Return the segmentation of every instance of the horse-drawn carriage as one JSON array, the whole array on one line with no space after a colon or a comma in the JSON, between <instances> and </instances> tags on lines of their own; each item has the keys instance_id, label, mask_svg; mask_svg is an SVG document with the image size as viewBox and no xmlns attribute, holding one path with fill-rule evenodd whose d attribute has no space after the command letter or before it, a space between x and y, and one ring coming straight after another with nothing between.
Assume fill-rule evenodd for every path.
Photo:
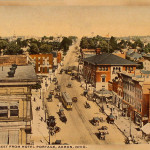
<instances>
[{"instance_id":1,"label":"horse-drawn carriage","mask_svg":"<svg viewBox=\"0 0 150 150\"><path fill-rule=\"evenodd\" d=\"M102 126L102 127L98 129L99 133L99 139L105 140L106 133L107 134L109 134L108 130L107 132L108 127L106 126Z\"/></svg>"}]
</instances>

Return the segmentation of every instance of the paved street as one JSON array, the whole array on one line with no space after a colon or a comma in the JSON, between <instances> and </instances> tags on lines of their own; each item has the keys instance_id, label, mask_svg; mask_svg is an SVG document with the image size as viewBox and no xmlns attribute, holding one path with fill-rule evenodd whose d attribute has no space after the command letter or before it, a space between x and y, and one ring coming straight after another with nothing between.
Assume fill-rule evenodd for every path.
<instances>
[{"instance_id":1,"label":"paved street","mask_svg":"<svg viewBox=\"0 0 150 150\"><path fill-rule=\"evenodd\" d=\"M99 113L99 107L95 104L97 103L89 102L91 106L91 109L85 109L84 104L87 99L85 98L87 97L82 96L83 90L80 86L82 84L75 80L71 80L69 75L68 75L64 73L62 74L57 74L58 82L59 85L61 85L61 91L66 91L70 96L71 97L75 96L78 97L78 102L73 104L73 109L74 110L70 111L65 110L65 114L67 117L67 122L66 124L60 121L58 114L59 106L58 108L59 100L54 98L53 97L53 102L47 102L45 101L47 106L48 112L49 115L53 115L56 117L56 121L57 125L61 128L61 131L53 136L51 136L51 143L55 141L56 140L62 140L62 143L75 144L124 144L124 135L118 130L116 126L111 124L108 124L105 122L99 124L101 125L97 126L93 126L90 122L90 120L94 117L101 117L105 118L106 116L103 114ZM76 53L74 47L75 46L71 46L69 51L64 61L64 67L65 67L78 64L77 61ZM103 125L104 125L108 126L108 130L109 134L107 135L106 136L106 140L99 140L96 133L98 133L98 128L102 126ZM65 86L69 83L67 82L71 82L73 87L72 88L68 88ZM54 89L55 86L52 84L49 89Z\"/></svg>"}]
</instances>

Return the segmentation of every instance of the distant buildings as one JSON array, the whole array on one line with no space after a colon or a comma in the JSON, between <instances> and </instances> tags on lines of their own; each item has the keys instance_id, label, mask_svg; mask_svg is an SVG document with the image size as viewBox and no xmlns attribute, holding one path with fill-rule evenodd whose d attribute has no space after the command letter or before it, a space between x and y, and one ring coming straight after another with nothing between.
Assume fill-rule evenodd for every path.
<instances>
[{"instance_id":1,"label":"distant buildings","mask_svg":"<svg viewBox=\"0 0 150 150\"><path fill-rule=\"evenodd\" d=\"M31 97L31 90L32 86L36 84L37 80L37 77L34 70L33 66L29 65L23 66L19 66L15 67L15 65L13 66L6 66L0 67L0 144L22 144L22 145L26 144L30 144L31 128L31 122L33 118L32 114Z\"/></svg>"},{"instance_id":2,"label":"distant buildings","mask_svg":"<svg viewBox=\"0 0 150 150\"><path fill-rule=\"evenodd\" d=\"M101 50L102 49L98 48L96 49L81 49L81 57L84 58L90 57L95 55L100 54Z\"/></svg>"},{"instance_id":3,"label":"distant buildings","mask_svg":"<svg viewBox=\"0 0 150 150\"><path fill-rule=\"evenodd\" d=\"M21 66L19 65L27 65L28 63L28 61L27 56L23 55L2 55L4 56L0 56L0 66L6 66L14 64Z\"/></svg>"},{"instance_id":4,"label":"distant buildings","mask_svg":"<svg viewBox=\"0 0 150 150\"><path fill-rule=\"evenodd\" d=\"M108 89L108 82L116 77L118 72L125 71L129 73L130 72L134 72L136 69L137 64L128 60L127 60L115 55L107 53L102 53L104 54L97 55L87 58L84 59L83 75L87 82L93 85L97 89L101 89L103 88Z\"/></svg>"}]
</instances>

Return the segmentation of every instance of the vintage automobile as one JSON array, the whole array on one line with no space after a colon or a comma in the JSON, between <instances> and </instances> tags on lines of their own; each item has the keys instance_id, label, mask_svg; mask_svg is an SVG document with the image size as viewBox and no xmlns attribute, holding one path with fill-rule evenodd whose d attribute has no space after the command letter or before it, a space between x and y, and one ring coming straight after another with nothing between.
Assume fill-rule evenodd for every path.
<instances>
[{"instance_id":1,"label":"vintage automobile","mask_svg":"<svg viewBox=\"0 0 150 150\"><path fill-rule=\"evenodd\" d=\"M48 102L52 102L52 94L49 94L47 100Z\"/></svg>"},{"instance_id":2,"label":"vintage automobile","mask_svg":"<svg viewBox=\"0 0 150 150\"><path fill-rule=\"evenodd\" d=\"M99 139L104 140L105 140L105 133L103 131L99 131Z\"/></svg>"},{"instance_id":3,"label":"vintage automobile","mask_svg":"<svg viewBox=\"0 0 150 150\"><path fill-rule=\"evenodd\" d=\"M67 121L67 119L64 113L64 109L59 109L59 116L61 121L66 123Z\"/></svg>"},{"instance_id":4,"label":"vintage automobile","mask_svg":"<svg viewBox=\"0 0 150 150\"><path fill-rule=\"evenodd\" d=\"M62 140L57 140L51 144L55 145L59 145L62 144L61 141Z\"/></svg>"},{"instance_id":5,"label":"vintage automobile","mask_svg":"<svg viewBox=\"0 0 150 150\"><path fill-rule=\"evenodd\" d=\"M53 95L54 95L54 90L50 90L50 94Z\"/></svg>"},{"instance_id":6,"label":"vintage automobile","mask_svg":"<svg viewBox=\"0 0 150 150\"><path fill-rule=\"evenodd\" d=\"M57 91L54 97L57 98L61 97L60 96L60 93L58 92Z\"/></svg>"},{"instance_id":7,"label":"vintage automobile","mask_svg":"<svg viewBox=\"0 0 150 150\"><path fill-rule=\"evenodd\" d=\"M92 122L93 125L95 126L99 126L99 118L97 117L93 117Z\"/></svg>"},{"instance_id":8,"label":"vintage automobile","mask_svg":"<svg viewBox=\"0 0 150 150\"><path fill-rule=\"evenodd\" d=\"M73 102L77 102L78 101L77 97L73 97L72 100Z\"/></svg>"},{"instance_id":9,"label":"vintage automobile","mask_svg":"<svg viewBox=\"0 0 150 150\"><path fill-rule=\"evenodd\" d=\"M68 83L67 87L70 88L72 87L72 84L70 83Z\"/></svg>"},{"instance_id":10,"label":"vintage automobile","mask_svg":"<svg viewBox=\"0 0 150 150\"><path fill-rule=\"evenodd\" d=\"M58 85L55 87L55 91L60 92L61 87L62 86Z\"/></svg>"}]
</instances>

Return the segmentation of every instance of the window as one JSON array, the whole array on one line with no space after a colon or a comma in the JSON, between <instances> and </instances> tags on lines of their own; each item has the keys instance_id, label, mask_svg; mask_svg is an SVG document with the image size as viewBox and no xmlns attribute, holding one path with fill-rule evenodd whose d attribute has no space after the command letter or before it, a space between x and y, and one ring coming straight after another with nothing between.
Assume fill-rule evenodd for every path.
<instances>
[{"instance_id":1,"label":"window","mask_svg":"<svg viewBox=\"0 0 150 150\"><path fill-rule=\"evenodd\" d=\"M8 115L8 107L6 106L0 106L0 117L7 117Z\"/></svg>"},{"instance_id":2,"label":"window","mask_svg":"<svg viewBox=\"0 0 150 150\"><path fill-rule=\"evenodd\" d=\"M13 101L15 102L10 101L12 102L0 102L0 117L4 117L11 118L9 117L19 116L19 109L18 108L19 102L15 101L17 102Z\"/></svg>"},{"instance_id":3,"label":"window","mask_svg":"<svg viewBox=\"0 0 150 150\"><path fill-rule=\"evenodd\" d=\"M18 111L19 113L18 107L19 106L10 106L10 116L18 116Z\"/></svg>"},{"instance_id":4,"label":"window","mask_svg":"<svg viewBox=\"0 0 150 150\"><path fill-rule=\"evenodd\" d=\"M101 82L107 82L105 80L106 76L104 75L102 75L101 78Z\"/></svg>"}]
</instances>

